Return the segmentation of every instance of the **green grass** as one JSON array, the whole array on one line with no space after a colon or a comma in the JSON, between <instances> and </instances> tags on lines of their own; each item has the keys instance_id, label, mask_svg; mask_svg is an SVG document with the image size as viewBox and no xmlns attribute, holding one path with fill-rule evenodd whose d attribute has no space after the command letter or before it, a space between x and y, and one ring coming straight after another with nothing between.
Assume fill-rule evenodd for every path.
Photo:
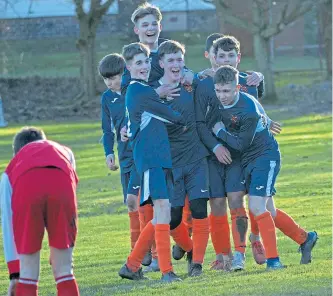
<instances>
[{"instance_id":1,"label":"green grass","mask_svg":"<svg viewBox=\"0 0 333 296\"><path fill-rule=\"evenodd\" d=\"M69 145L75 152L80 180L78 192L79 214L79 232L75 255L75 272L82 295L237 295L331 295L331 271L332 264L331 251L332 247L331 200L331 140L331 116L312 115L283 121L283 132L278 138L281 147L283 166L277 184L276 205L293 216L295 220L308 230L316 230L321 237L314 251L313 263L306 266L299 266L300 256L297 252L298 245L278 232L278 245L282 261L289 267L284 270L273 272L265 272L264 266L256 266L251 256L251 250L247 249L247 263L245 272L227 274L208 271L208 265L214 258L211 242L206 255L203 276L195 279L185 278L185 261L174 262L176 272L184 278L184 282L168 285L161 285L158 281L160 274L151 275L153 280L145 283L136 283L118 278L117 272L128 256L129 248L128 218L126 208L122 203L119 173L109 173L105 166L102 148L98 142L101 132L99 122L69 122L55 125L51 122L35 123L44 128L49 138ZM40 295L55 295L55 286L48 262L48 247L44 239L41 264ZM13 135L19 127L14 126L0 130L0 172L4 169L12 154L10 145ZM5 262L1 258L0 266L0 295L5 295L8 282ZM0 259L4 253L0 248ZM3 237L0 233L0 246Z\"/></svg>"},{"instance_id":2,"label":"green grass","mask_svg":"<svg viewBox=\"0 0 333 296\"><path fill-rule=\"evenodd\" d=\"M0 75L6 77L44 76L49 77L74 77L79 76L80 57L75 45L75 39L67 38L60 39L29 40L19 41L0 41L0 46L2 49L2 56L0 56ZM318 57L307 56L303 57L277 56L275 60L274 67L275 71L283 71L287 72L276 76L276 83L278 87L291 83L311 84L313 81L320 80L323 74L319 72L303 72L306 70L319 69L319 61ZM176 39L185 44L187 49L186 60L187 66L195 71L199 71L210 66L208 60L204 59L204 53L205 35L194 35L187 37L180 33L175 33L165 37ZM108 36L103 38L98 37L96 41L96 46L97 60L99 60L105 55L112 52L121 52L123 45L129 42L116 36ZM250 57L243 57L240 66L240 70L257 69L254 58ZM292 72L288 72L296 69L302 73L297 75Z\"/></svg>"}]
</instances>

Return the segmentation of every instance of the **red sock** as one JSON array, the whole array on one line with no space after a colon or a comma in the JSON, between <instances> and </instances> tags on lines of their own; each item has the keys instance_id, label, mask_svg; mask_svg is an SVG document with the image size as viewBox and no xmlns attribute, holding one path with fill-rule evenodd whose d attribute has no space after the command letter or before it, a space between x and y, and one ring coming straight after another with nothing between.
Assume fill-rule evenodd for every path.
<instances>
[{"instance_id":1,"label":"red sock","mask_svg":"<svg viewBox=\"0 0 333 296\"><path fill-rule=\"evenodd\" d=\"M235 250L242 253L245 253L246 245L247 241L248 219L244 206L240 208L232 209L230 210L232 223L232 233L234 242Z\"/></svg>"},{"instance_id":2,"label":"red sock","mask_svg":"<svg viewBox=\"0 0 333 296\"><path fill-rule=\"evenodd\" d=\"M281 210L277 209L276 210L276 217L274 218L275 226L282 231L282 232L293 240L300 245L302 244L306 241L307 237L307 232L296 223L288 214Z\"/></svg>"},{"instance_id":3,"label":"red sock","mask_svg":"<svg viewBox=\"0 0 333 296\"><path fill-rule=\"evenodd\" d=\"M270 213L271 212L266 211L266 212L262 214L255 217L256 221L257 221L265 251L267 260L268 259L270 258L274 258L278 257L277 242L276 238L275 225L272 217Z\"/></svg>"},{"instance_id":4,"label":"red sock","mask_svg":"<svg viewBox=\"0 0 333 296\"><path fill-rule=\"evenodd\" d=\"M140 227L139 212L137 211L133 211L135 212L129 212L130 224L130 233L131 245L131 249L133 249L135 244L139 237L140 233Z\"/></svg>"},{"instance_id":5,"label":"red sock","mask_svg":"<svg viewBox=\"0 0 333 296\"><path fill-rule=\"evenodd\" d=\"M16 287L16 296L37 296L38 294L38 281L29 279L21 278L20 278L18 283Z\"/></svg>"},{"instance_id":6,"label":"red sock","mask_svg":"<svg viewBox=\"0 0 333 296\"><path fill-rule=\"evenodd\" d=\"M258 225L255 219L255 217L251 211L249 209L249 214L251 226L251 233L257 236L259 236L259 230Z\"/></svg>"},{"instance_id":7,"label":"red sock","mask_svg":"<svg viewBox=\"0 0 333 296\"><path fill-rule=\"evenodd\" d=\"M147 252L151 247L154 237L155 228L154 227L150 221L146 226L141 232L139 238L127 260L126 264L128 268L135 272L140 268L142 260L144 259L144 257Z\"/></svg>"},{"instance_id":8,"label":"red sock","mask_svg":"<svg viewBox=\"0 0 333 296\"><path fill-rule=\"evenodd\" d=\"M227 255L231 252L230 235L230 229L228 221L228 217L227 215L221 216L215 216L211 214L210 215L209 217L210 221L210 230L211 238L216 255L221 254Z\"/></svg>"},{"instance_id":9,"label":"red sock","mask_svg":"<svg viewBox=\"0 0 333 296\"><path fill-rule=\"evenodd\" d=\"M162 274L165 274L173 270L171 259L170 235L170 228L169 224L156 224L155 227L155 235L156 247L158 255L159 265Z\"/></svg>"},{"instance_id":10,"label":"red sock","mask_svg":"<svg viewBox=\"0 0 333 296\"><path fill-rule=\"evenodd\" d=\"M192 237L193 243L193 262L196 263L202 264L204 260L204 256L206 251L207 246L209 237L209 221L208 217L203 219L193 219L193 233Z\"/></svg>"},{"instance_id":11,"label":"red sock","mask_svg":"<svg viewBox=\"0 0 333 296\"><path fill-rule=\"evenodd\" d=\"M192 229L193 225L192 220L192 216L190 208L189 199L187 195L185 199L185 204L183 208L183 213L182 220L185 225L188 229L188 232L190 236L192 233Z\"/></svg>"},{"instance_id":12,"label":"red sock","mask_svg":"<svg viewBox=\"0 0 333 296\"><path fill-rule=\"evenodd\" d=\"M188 252L192 250L193 246L193 244L188 232L188 230L184 223L182 222L181 224L174 229L170 231L170 233L177 245L181 247L184 250Z\"/></svg>"},{"instance_id":13,"label":"red sock","mask_svg":"<svg viewBox=\"0 0 333 296\"><path fill-rule=\"evenodd\" d=\"M56 279L57 287L57 296L78 296L80 295L76 281L73 275L66 275L68 276L63 276Z\"/></svg>"}]
</instances>

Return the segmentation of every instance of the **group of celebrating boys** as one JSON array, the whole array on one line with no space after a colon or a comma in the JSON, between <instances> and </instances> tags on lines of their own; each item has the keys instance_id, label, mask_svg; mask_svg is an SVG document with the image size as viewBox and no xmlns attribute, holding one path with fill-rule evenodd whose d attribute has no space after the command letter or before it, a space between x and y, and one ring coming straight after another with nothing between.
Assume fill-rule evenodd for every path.
<instances>
[{"instance_id":1,"label":"group of celebrating boys","mask_svg":"<svg viewBox=\"0 0 333 296\"><path fill-rule=\"evenodd\" d=\"M241 74L237 69L241 57L239 41L234 37L215 33L208 36L204 53L212 67L195 74L184 65L185 47L177 41L160 39L162 15L158 7L146 3L138 7L132 14L134 29L140 41L124 46L122 54L109 54L99 62L99 72L108 88L101 99L103 140L107 166L113 171L117 170L114 146L116 140L124 198L129 214L131 252L119 272L120 277L135 280L147 279L144 273L161 271L163 282L182 281L174 272L171 259L180 260L185 256L188 263L188 276L193 277L202 275L205 254L210 234L216 256L211 265L212 270L235 271L244 270L249 216L251 226L250 241L254 258L258 264L267 264L267 269L278 269L286 267L279 260L275 228L279 229L300 246L302 264L311 263L311 252L318 238L317 233L305 231L285 212L275 207L273 197L275 190L274 186L281 164L279 148L274 136L281 132L281 126L268 117L259 101L264 91L263 74L251 71ZM38 296L38 287L40 251L45 227L48 232L51 253L50 258L59 296L74 296L79 294L72 266L72 255L77 231L76 176L74 155L69 148L47 139L42 130L32 127L24 127L14 138L14 156L2 177L0 191L5 256L10 276L9 295ZM234 253L231 249L230 232L227 211L227 202L230 210ZM248 195L248 213L244 205L244 197ZM176 243L171 250L170 235ZM210 213L208 216L208 200L210 205ZM147 266L143 272L141 265Z\"/></svg>"}]
</instances>

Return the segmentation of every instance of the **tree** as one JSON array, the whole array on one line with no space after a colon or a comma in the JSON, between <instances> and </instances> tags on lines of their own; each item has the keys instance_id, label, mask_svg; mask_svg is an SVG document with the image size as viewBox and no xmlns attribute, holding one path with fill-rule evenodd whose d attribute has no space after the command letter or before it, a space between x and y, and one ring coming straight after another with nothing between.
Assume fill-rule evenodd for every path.
<instances>
[{"instance_id":1,"label":"tree","mask_svg":"<svg viewBox=\"0 0 333 296\"><path fill-rule=\"evenodd\" d=\"M319 23L321 27L321 31L323 34L323 41L325 49L326 68L327 70L326 76L327 80L332 78L332 0L325 0L319 7Z\"/></svg>"},{"instance_id":2,"label":"tree","mask_svg":"<svg viewBox=\"0 0 333 296\"><path fill-rule=\"evenodd\" d=\"M133 30L133 25L131 21L131 16L133 12L139 5L144 3L148 1L142 0L119 0L118 3L119 12L118 16L118 20L121 25L120 29L123 36L128 40L132 42L136 41L136 36Z\"/></svg>"},{"instance_id":3,"label":"tree","mask_svg":"<svg viewBox=\"0 0 333 296\"><path fill-rule=\"evenodd\" d=\"M216 12L223 14L224 21L233 25L250 31L253 36L253 41L254 53L257 64L258 70L264 74L265 78L265 98L269 101L277 101L277 96L274 81L274 76L270 51L270 42L272 37L283 31L285 27L295 21L313 8L316 3L321 1L319 0L315 1L309 0L289 0L280 1L282 5L278 18L273 20L270 17L270 1L264 0L252 0L252 21L249 22L248 20L240 16L235 15L226 0L204 0L205 2L214 3L217 10L221 10L224 12Z\"/></svg>"},{"instance_id":4,"label":"tree","mask_svg":"<svg viewBox=\"0 0 333 296\"><path fill-rule=\"evenodd\" d=\"M90 0L90 7L89 11L85 12L83 6L85 0L73 0L76 7L76 15L79 22L80 33L76 44L79 51L81 60L80 67L80 74L82 85L82 92L78 96L78 98L83 97L87 101L96 96L96 69L95 46L96 32L102 18L106 13L111 5L116 0L108 0L104 1L100 0Z\"/></svg>"}]
</instances>

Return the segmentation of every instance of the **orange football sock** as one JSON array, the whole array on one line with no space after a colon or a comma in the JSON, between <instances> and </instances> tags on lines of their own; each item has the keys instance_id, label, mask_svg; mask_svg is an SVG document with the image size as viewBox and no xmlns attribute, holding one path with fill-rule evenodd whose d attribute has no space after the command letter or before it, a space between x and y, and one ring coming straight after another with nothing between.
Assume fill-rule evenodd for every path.
<instances>
[{"instance_id":1,"label":"orange football sock","mask_svg":"<svg viewBox=\"0 0 333 296\"><path fill-rule=\"evenodd\" d=\"M140 229L142 230L147 224L147 223L153 219L153 209L152 205L148 204L139 207L139 211Z\"/></svg>"},{"instance_id":2,"label":"orange football sock","mask_svg":"<svg viewBox=\"0 0 333 296\"><path fill-rule=\"evenodd\" d=\"M255 217L256 221L257 221L262 240L265 249L266 257L267 259L271 258L275 258L278 257L277 242L274 222L270 212L267 211L262 214Z\"/></svg>"},{"instance_id":3,"label":"orange football sock","mask_svg":"<svg viewBox=\"0 0 333 296\"><path fill-rule=\"evenodd\" d=\"M133 249L135 244L139 237L140 233L140 229L139 212L137 211L133 211L135 212L129 212L130 224L130 233L131 245L131 249Z\"/></svg>"},{"instance_id":4,"label":"orange football sock","mask_svg":"<svg viewBox=\"0 0 333 296\"><path fill-rule=\"evenodd\" d=\"M190 236L192 233L192 216L190 208L189 199L187 195L185 199L185 204L183 208L183 214L182 219L185 225L188 229L188 232Z\"/></svg>"},{"instance_id":5,"label":"orange football sock","mask_svg":"<svg viewBox=\"0 0 333 296\"><path fill-rule=\"evenodd\" d=\"M181 224L174 229L170 231L170 233L177 245L187 252L191 251L193 247L193 244L188 232L188 230L184 223L182 222Z\"/></svg>"},{"instance_id":6,"label":"orange football sock","mask_svg":"<svg viewBox=\"0 0 333 296\"><path fill-rule=\"evenodd\" d=\"M293 219L293 218L283 211L278 209L276 209L276 217L274 218L275 226L280 230L287 236L291 238L293 240L300 245L304 243L306 241L307 237L307 232L296 223Z\"/></svg>"},{"instance_id":7,"label":"orange football sock","mask_svg":"<svg viewBox=\"0 0 333 296\"><path fill-rule=\"evenodd\" d=\"M130 254L128 258L126 263L129 269L135 272L140 268L141 263L144 258L144 257L147 252L151 247L154 237L155 229L152 223L148 222L146 226L141 232L136 244L135 244L134 248Z\"/></svg>"},{"instance_id":8,"label":"orange football sock","mask_svg":"<svg viewBox=\"0 0 333 296\"><path fill-rule=\"evenodd\" d=\"M244 207L240 208L232 209L230 211L231 215L232 227L232 232L234 243L235 251L242 252L240 253L245 253L246 246L247 242L248 218Z\"/></svg>"},{"instance_id":9,"label":"orange football sock","mask_svg":"<svg viewBox=\"0 0 333 296\"><path fill-rule=\"evenodd\" d=\"M174 270L173 269L171 259L170 235L170 228L169 224L156 224L155 229L155 235L156 247L158 256L160 271L161 269L162 275Z\"/></svg>"},{"instance_id":10,"label":"orange football sock","mask_svg":"<svg viewBox=\"0 0 333 296\"><path fill-rule=\"evenodd\" d=\"M209 218L210 222L210 231L212 243L215 251L216 255L223 254L223 255L227 255L231 252L230 235L230 229L228 221L228 217L227 215L221 216L215 216L211 214L210 214Z\"/></svg>"},{"instance_id":11,"label":"orange football sock","mask_svg":"<svg viewBox=\"0 0 333 296\"><path fill-rule=\"evenodd\" d=\"M207 246L209 237L209 220L208 218L200 219L194 219L193 217L193 232L192 236L193 246L193 262L196 263L202 264L204 260L204 256L206 251Z\"/></svg>"},{"instance_id":12,"label":"orange football sock","mask_svg":"<svg viewBox=\"0 0 333 296\"><path fill-rule=\"evenodd\" d=\"M255 219L255 217L251 211L249 209L249 214L251 226L251 233L257 236L259 236L259 230L258 225Z\"/></svg>"}]
</instances>

